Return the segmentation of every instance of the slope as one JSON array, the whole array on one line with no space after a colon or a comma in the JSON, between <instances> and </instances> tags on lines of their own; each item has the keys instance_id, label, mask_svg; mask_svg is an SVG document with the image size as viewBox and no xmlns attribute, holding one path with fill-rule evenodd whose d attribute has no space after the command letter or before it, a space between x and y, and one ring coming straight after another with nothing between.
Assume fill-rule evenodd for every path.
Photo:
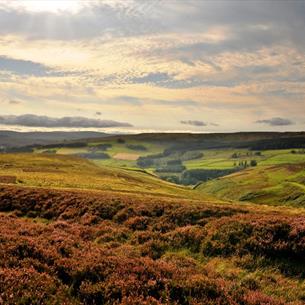
<instances>
[{"instance_id":1,"label":"slope","mask_svg":"<svg viewBox=\"0 0 305 305\"><path fill-rule=\"evenodd\" d=\"M56 188L64 188L112 191L160 195L191 198L199 196L189 188L182 187L163 181L154 176L141 171L126 170L104 166L97 166L91 162L81 158L61 155L25 154L0 154L0 183L8 183L19 184L25 186Z\"/></svg>"},{"instance_id":2,"label":"slope","mask_svg":"<svg viewBox=\"0 0 305 305\"><path fill-rule=\"evenodd\" d=\"M269 166L262 166L255 168L250 168L221 178L215 179L205 183L200 184L196 189L204 193L208 193L223 199L227 199L243 201L248 201L259 204L282 205L301 206L305 206L305 163L299 163L295 164L281 164Z\"/></svg>"}]
</instances>

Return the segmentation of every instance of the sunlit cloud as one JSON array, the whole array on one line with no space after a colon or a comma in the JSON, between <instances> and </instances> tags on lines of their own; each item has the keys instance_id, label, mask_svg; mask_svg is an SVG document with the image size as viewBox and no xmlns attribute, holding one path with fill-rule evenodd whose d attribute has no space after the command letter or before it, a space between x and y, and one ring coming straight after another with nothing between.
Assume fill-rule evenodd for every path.
<instances>
[{"instance_id":1,"label":"sunlit cloud","mask_svg":"<svg viewBox=\"0 0 305 305\"><path fill-rule=\"evenodd\" d=\"M138 128L161 130L199 130L194 121L210 122L205 127L208 131L247 130L257 130L287 128L298 130L304 128L302 117L304 112L305 84L305 33L300 29L305 28L305 4L300 1L279 2L267 1L262 2L250 1L154 1L0 1L0 99L7 102L2 115L23 115L27 113L56 117L74 116L80 113L91 119L101 117L119 122L130 122ZM285 118L295 124L272 124L264 118ZM20 104L7 101L22 101Z\"/></svg>"}]
</instances>

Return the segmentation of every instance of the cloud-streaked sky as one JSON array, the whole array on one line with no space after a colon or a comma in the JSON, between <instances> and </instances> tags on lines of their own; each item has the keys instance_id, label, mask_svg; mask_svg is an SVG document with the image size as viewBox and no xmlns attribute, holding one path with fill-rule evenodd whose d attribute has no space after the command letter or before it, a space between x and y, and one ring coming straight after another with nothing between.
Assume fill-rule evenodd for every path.
<instances>
[{"instance_id":1,"label":"cloud-streaked sky","mask_svg":"<svg viewBox=\"0 0 305 305\"><path fill-rule=\"evenodd\" d=\"M70 1L46 1L41 0L17 1L0 1L0 116L5 117L2 123L14 121L21 126L26 114L27 127L31 118L37 126L37 117L45 116L55 124L63 119L73 121L80 118L99 126L100 122L115 122L112 126L125 131L136 130L216 132L258 130L305 130L305 1L182 1L178 0Z\"/></svg>"}]
</instances>

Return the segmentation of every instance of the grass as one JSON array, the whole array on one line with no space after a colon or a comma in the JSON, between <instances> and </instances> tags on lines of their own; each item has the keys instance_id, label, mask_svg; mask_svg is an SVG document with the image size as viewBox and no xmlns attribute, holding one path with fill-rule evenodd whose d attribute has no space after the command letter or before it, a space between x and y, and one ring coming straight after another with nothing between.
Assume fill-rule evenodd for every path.
<instances>
[{"instance_id":1,"label":"grass","mask_svg":"<svg viewBox=\"0 0 305 305\"><path fill-rule=\"evenodd\" d=\"M203 157L194 160L184 161L183 164L187 170L196 169L218 170L231 169L238 166L239 162L247 162L249 165L251 160L256 160L258 165L254 168L249 168L228 176L221 179L216 179L203 184L195 189L203 194L210 194L221 199L272 205L286 205L298 207L305 205L304 201L305 195L304 196L305 173L302 169L305 163L305 154L297 153L292 154L291 149L273 150L269 150L261 151L259 156L253 151L245 149L210 149L208 150L202 150ZM103 143L107 143L113 145L105 152L110 155L109 159L92 161L104 172L110 171L115 172L122 169L127 173L133 176L139 175L139 169L141 177L136 178L141 180L144 172L138 166L136 160L122 160L114 159L113 156L119 153L135 153L141 156L150 155L163 152L169 145L165 141L161 144L156 142L151 143L136 139L128 139L128 143L119 143L114 139L106 139L98 143L89 143L90 147ZM69 177L69 182L63 182L65 175L64 173L55 185L60 185L65 184L69 187L77 187L80 179L84 181L79 184L84 188L99 189L116 189L153 192L164 193L164 186L159 186L147 187L148 184L153 182L148 180L142 188L140 181L135 187L126 187L122 179L114 184L113 178L108 180L99 178L87 176L86 180L77 178L73 183L73 176ZM89 148L63 148L58 150L57 153L62 154L71 154L87 152ZM156 173L156 167L145 168L144 177L146 172L156 176L174 176L181 177L181 173ZM126 144L144 145L147 149L146 151L135 151L127 147ZM47 181L41 182L44 178L42 173L39 178L36 173L34 179L39 180L41 185L48 186ZM171 187L167 186L165 193L175 194L176 191L172 184ZM48 179L55 181L56 174L49 173ZM15 174L8 171L2 175L11 176ZM195 197L199 195L192 193L185 195ZM289 168L288 164L298 166ZM181 194L181 187L176 194ZM237 155L237 158L232 158L233 155ZM93 172L97 171L96 167ZM186 190L182 188L184 193Z\"/></svg>"},{"instance_id":2,"label":"grass","mask_svg":"<svg viewBox=\"0 0 305 305\"><path fill-rule=\"evenodd\" d=\"M200 168L207 169L222 169L233 168L235 162L238 166L238 161L248 161L248 163L253 159L257 161L259 166L274 165L292 163L296 163L305 162L305 154L292 154L290 150L271 150L261 151L262 155L260 156L255 155L253 151L243 149L239 150L235 149L227 149L223 150L219 149L217 150L208 150L202 151L205 155L200 159L192 160L184 162L184 163L188 169ZM240 155L237 159L233 159L232 156L235 152Z\"/></svg>"},{"instance_id":3,"label":"grass","mask_svg":"<svg viewBox=\"0 0 305 305\"><path fill-rule=\"evenodd\" d=\"M255 155L255 152L244 149L207 149L205 150L201 150L203 157L195 160L184 161L183 164L187 169L227 169L234 168L241 161L245 161L249 162L254 159L258 162L258 166L276 165L280 164L305 162L305 154L292 154L290 150L270 150L262 151L262 156ZM90 148L100 144L111 144L112 146L105 151L110 157L111 159L95 160L95 164L103 166L124 167L138 167L136 160L121 160L113 158L117 153L123 153L136 154L140 156L145 156L162 153L167 148L171 145L170 142L166 142L158 143L157 141L151 142L140 139L125 138L126 143L118 143L117 139L110 138L101 140L102 141L89 143L88 147L80 148L57 148L57 154L62 154L67 155L72 154L85 153L89 152ZM127 147L128 144L141 145L145 147L146 151L136 151ZM233 159L232 154L237 154L239 158ZM38 149L35 152L39 153L43 151ZM149 170L154 171L155 167Z\"/></svg>"},{"instance_id":4,"label":"grass","mask_svg":"<svg viewBox=\"0 0 305 305\"><path fill-rule=\"evenodd\" d=\"M91 162L81 158L62 155L24 154L0 154L0 166L1 176L9 176L16 177L17 183L26 186L32 186L56 188L72 188L98 190L119 191L135 193L146 193L182 197L198 197L198 194L194 193L190 188L179 186L163 181L156 177L143 171L128 169L121 169L105 166L98 166Z\"/></svg>"},{"instance_id":5,"label":"grass","mask_svg":"<svg viewBox=\"0 0 305 305\"><path fill-rule=\"evenodd\" d=\"M299 163L297 164L281 164L269 166L263 166L252 168L217 179L201 184L197 189L203 192L212 194L220 198L245 201L249 201L260 204L303 206L305 206L305 187L304 183L305 173L305 163Z\"/></svg>"},{"instance_id":6,"label":"grass","mask_svg":"<svg viewBox=\"0 0 305 305\"><path fill-rule=\"evenodd\" d=\"M269 151L264 151L264 155L267 157L265 159L261 161L261 165L275 165L279 164L296 163L305 162L305 154L293 154L292 155L291 150L273 150Z\"/></svg>"}]
</instances>

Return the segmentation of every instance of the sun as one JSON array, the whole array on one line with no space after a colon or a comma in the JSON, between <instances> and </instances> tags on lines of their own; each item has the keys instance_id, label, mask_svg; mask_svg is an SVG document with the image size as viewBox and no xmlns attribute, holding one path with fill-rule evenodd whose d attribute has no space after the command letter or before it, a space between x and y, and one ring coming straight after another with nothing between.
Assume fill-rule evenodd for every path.
<instances>
[{"instance_id":1,"label":"sun","mask_svg":"<svg viewBox=\"0 0 305 305\"><path fill-rule=\"evenodd\" d=\"M12 6L24 9L28 11L35 12L48 12L52 13L69 12L74 13L80 10L86 3L86 1L76 0L23 0L19 1L10 1L8 6Z\"/></svg>"}]
</instances>

